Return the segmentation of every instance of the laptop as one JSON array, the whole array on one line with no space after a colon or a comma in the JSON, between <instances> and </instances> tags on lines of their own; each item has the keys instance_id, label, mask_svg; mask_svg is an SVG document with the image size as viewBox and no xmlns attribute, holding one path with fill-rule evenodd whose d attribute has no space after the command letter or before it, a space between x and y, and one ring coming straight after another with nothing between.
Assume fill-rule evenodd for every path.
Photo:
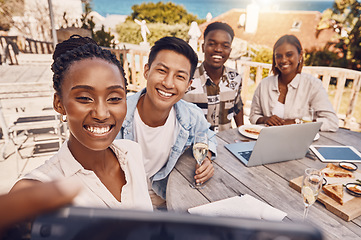
<instances>
[{"instance_id":1,"label":"laptop","mask_svg":"<svg viewBox=\"0 0 361 240\"><path fill-rule=\"evenodd\" d=\"M225 145L225 147L243 163L249 167L254 166L285 161L303 158L307 152L322 124L322 122L312 122L308 123L277 126L266 127L262 129L258 137L257 141L247 142L238 142Z\"/></svg>"}]
</instances>

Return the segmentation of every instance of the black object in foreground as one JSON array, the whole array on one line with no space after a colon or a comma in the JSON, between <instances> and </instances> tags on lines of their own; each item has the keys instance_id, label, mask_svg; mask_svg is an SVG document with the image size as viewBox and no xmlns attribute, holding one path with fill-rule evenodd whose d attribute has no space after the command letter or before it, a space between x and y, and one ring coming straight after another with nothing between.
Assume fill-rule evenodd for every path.
<instances>
[{"instance_id":1,"label":"black object in foreground","mask_svg":"<svg viewBox=\"0 0 361 240\"><path fill-rule=\"evenodd\" d=\"M31 240L60 239L64 240L71 239L77 240L84 239L90 240L95 239L109 240L118 239L132 240L134 239L147 240L153 240L157 239L172 240L182 239L189 240L196 239L218 240L225 239L276 239L315 240L322 239L322 235L320 231L313 226L303 223L279 222L273 222L247 219L237 218L213 217L208 217L170 212L147 212L123 210L107 209L78 208L70 207L51 214L38 217L33 224Z\"/></svg>"}]
</instances>

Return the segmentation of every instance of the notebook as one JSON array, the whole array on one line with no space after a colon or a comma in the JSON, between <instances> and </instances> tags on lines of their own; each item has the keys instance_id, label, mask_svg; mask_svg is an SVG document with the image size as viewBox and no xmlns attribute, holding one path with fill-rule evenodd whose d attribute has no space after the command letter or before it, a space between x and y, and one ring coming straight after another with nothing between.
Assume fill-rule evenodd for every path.
<instances>
[{"instance_id":1,"label":"notebook","mask_svg":"<svg viewBox=\"0 0 361 240\"><path fill-rule=\"evenodd\" d=\"M297 124L278 126L266 127L262 129L258 137L257 141L247 142L241 142L226 144L225 147L241 161L247 166L253 166L297 159L305 157L309 147L313 141L323 122L311 122L309 123Z\"/></svg>"}]
</instances>

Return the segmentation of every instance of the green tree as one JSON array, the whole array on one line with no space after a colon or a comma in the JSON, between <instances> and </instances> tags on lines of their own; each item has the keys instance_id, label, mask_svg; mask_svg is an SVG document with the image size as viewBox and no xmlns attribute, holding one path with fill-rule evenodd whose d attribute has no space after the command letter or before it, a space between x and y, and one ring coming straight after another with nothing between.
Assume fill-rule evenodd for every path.
<instances>
[{"instance_id":1,"label":"green tree","mask_svg":"<svg viewBox=\"0 0 361 240\"><path fill-rule=\"evenodd\" d=\"M272 63L272 55L273 57L272 49L268 47L262 46L254 46L254 54L252 57L252 61L256 62L267 63Z\"/></svg>"},{"instance_id":2,"label":"green tree","mask_svg":"<svg viewBox=\"0 0 361 240\"><path fill-rule=\"evenodd\" d=\"M160 23L148 23L147 26L151 33L147 36L147 40L151 46L159 39L166 36L174 36L182 39L188 42L188 36L189 26L185 24L179 24L171 25ZM138 44L143 41L140 31L140 26L133 21L127 21L117 25L116 30L118 34L119 38L118 37L119 42L124 42L129 43Z\"/></svg>"},{"instance_id":3,"label":"green tree","mask_svg":"<svg viewBox=\"0 0 361 240\"><path fill-rule=\"evenodd\" d=\"M328 9L324 11L320 22L317 29L319 32L325 29L332 29L336 34L336 38L331 42L329 44L325 50L333 52L332 49L337 49L337 59L331 63L335 66L345 67L360 70L361 68L361 3L356 0L335 0L333 7L333 9Z\"/></svg>"},{"instance_id":4,"label":"green tree","mask_svg":"<svg viewBox=\"0 0 361 240\"><path fill-rule=\"evenodd\" d=\"M88 29L92 31L92 33L95 26L95 24L93 20L93 17L89 18L89 14L91 13L92 9L90 3L91 2L84 2L84 6L83 13L80 20L81 20L82 26L81 24L81 28L86 29Z\"/></svg>"},{"instance_id":5,"label":"green tree","mask_svg":"<svg viewBox=\"0 0 361 240\"><path fill-rule=\"evenodd\" d=\"M327 45L322 51L318 51L318 50L314 48L309 50L305 50L305 59L304 64L307 66L332 66L337 67L335 66L339 65L337 53L328 50L329 46Z\"/></svg>"},{"instance_id":6,"label":"green tree","mask_svg":"<svg viewBox=\"0 0 361 240\"><path fill-rule=\"evenodd\" d=\"M104 29L104 25L103 24L101 30L99 30L93 33L93 39L101 46L114 48L114 34L113 36L110 32L106 32Z\"/></svg>"},{"instance_id":7,"label":"green tree","mask_svg":"<svg viewBox=\"0 0 361 240\"><path fill-rule=\"evenodd\" d=\"M273 53L271 48L264 46L251 46L250 49L252 49L254 53L254 54L252 57L252 61L255 62L267 63L272 64L272 59ZM262 76L264 78L268 76L269 74L269 70L267 69L263 69ZM256 74L256 68L251 68L251 72L253 75L254 77Z\"/></svg>"},{"instance_id":8,"label":"green tree","mask_svg":"<svg viewBox=\"0 0 361 240\"><path fill-rule=\"evenodd\" d=\"M84 4L84 13L82 14L81 21L82 25L81 28L87 29L91 30L92 34L92 38L96 41L98 45L106 47L114 47L114 34L113 36L109 30L109 32L105 31L104 26L103 24L101 30L96 31L94 30L95 26L95 24L93 20L93 17L89 18L89 14L92 10L91 6L90 4L91 0L89 1L85 1Z\"/></svg>"},{"instance_id":9,"label":"green tree","mask_svg":"<svg viewBox=\"0 0 361 240\"><path fill-rule=\"evenodd\" d=\"M148 23L153 23L176 24L185 24L190 25L192 21L197 21L198 25L199 24L205 21L203 20L199 20L196 15L191 14L187 12L187 11L182 5L178 5L171 2L164 3L162 2L155 3L151 2L147 3L143 3L137 6L137 4L132 6L133 11L130 16L126 19L134 21L133 19L144 20Z\"/></svg>"}]
</instances>

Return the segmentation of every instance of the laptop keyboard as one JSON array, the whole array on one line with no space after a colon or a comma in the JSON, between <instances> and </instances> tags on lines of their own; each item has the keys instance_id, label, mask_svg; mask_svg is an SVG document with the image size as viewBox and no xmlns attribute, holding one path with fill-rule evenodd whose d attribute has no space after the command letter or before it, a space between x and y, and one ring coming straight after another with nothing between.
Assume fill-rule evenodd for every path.
<instances>
[{"instance_id":1,"label":"laptop keyboard","mask_svg":"<svg viewBox=\"0 0 361 240\"><path fill-rule=\"evenodd\" d=\"M245 151L241 152L238 152L238 154L248 161L249 161L252 151Z\"/></svg>"}]
</instances>

